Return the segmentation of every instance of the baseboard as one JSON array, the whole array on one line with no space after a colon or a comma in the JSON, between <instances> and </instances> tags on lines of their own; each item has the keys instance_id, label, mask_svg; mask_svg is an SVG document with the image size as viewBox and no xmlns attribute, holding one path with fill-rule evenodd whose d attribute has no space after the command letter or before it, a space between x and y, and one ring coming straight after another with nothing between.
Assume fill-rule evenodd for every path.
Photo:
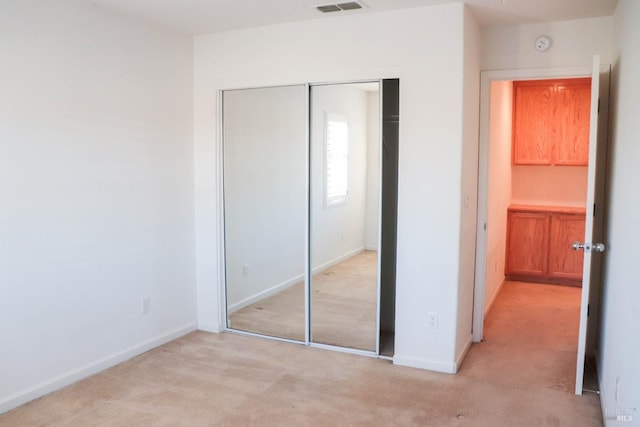
<instances>
[{"instance_id":1,"label":"baseboard","mask_svg":"<svg viewBox=\"0 0 640 427\"><path fill-rule=\"evenodd\" d=\"M203 322L199 322L196 329L201 330L206 332L215 333L220 333L225 329L222 327L218 324Z\"/></svg>"},{"instance_id":2,"label":"baseboard","mask_svg":"<svg viewBox=\"0 0 640 427\"><path fill-rule=\"evenodd\" d=\"M472 344L472 336L470 333L464 347L456 359L455 366L455 373L457 373L464 359Z\"/></svg>"},{"instance_id":3,"label":"baseboard","mask_svg":"<svg viewBox=\"0 0 640 427\"><path fill-rule=\"evenodd\" d=\"M396 365L409 367L433 371L444 373L455 374L456 372L456 363L447 363L438 361L408 357L401 356L396 354L393 358L393 364Z\"/></svg>"},{"instance_id":4,"label":"baseboard","mask_svg":"<svg viewBox=\"0 0 640 427\"><path fill-rule=\"evenodd\" d=\"M293 278L289 279L274 286L264 290L256 294L250 296L240 301L229 306L227 310L227 314L231 314L248 306L254 303L262 300L276 294L281 292L294 285L304 280L304 275L300 275Z\"/></svg>"},{"instance_id":5,"label":"baseboard","mask_svg":"<svg viewBox=\"0 0 640 427\"><path fill-rule=\"evenodd\" d=\"M229 306L227 310L227 314L231 314L248 306L283 291L292 286L304 280L304 274L287 280L242 300ZM364 251L365 247L360 247L345 254L331 260L313 269L312 274L316 274L328 269Z\"/></svg>"},{"instance_id":6,"label":"baseboard","mask_svg":"<svg viewBox=\"0 0 640 427\"><path fill-rule=\"evenodd\" d=\"M107 369L141 354L196 330L196 324L191 324L174 330L160 336L129 348L117 353L51 379L11 395L0 400L0 414L6 412L35 399L60 389L71 384Z\"/></svg>"},{"instance_id":7,"label":"baseboard","mask_svg":"<svg viewBox=\"0 0 640 427\"><path fill-rule=\"evenodd\" d=\"M541 277L534 275L524 275L512 274L506 276L506 281L519 281L524 282L545 284L554 285L559 285L577 287L582 287L582 280L578 278L572 277Z\"/></svg>"},{"instance_id":8,"label":"baseboard","mask_svg":"<svg viewBox=\"0 0 640 427\"><path fill-rule=\"evenodd\" d=\"M607 405L607 397L604 390L603 383L600 370L600 366L596 355L596 370L598 379L599 391L599 398L601 409L603 421L605 427L613 427L614 425L618 426L622 424L616 419L618 414L614 413L609 413L612 412L611 407Z\"/></svg>"},{"instance_id":9,"label":"baseboard","mask_svg":"<svg viewBox=\"0 0 640 427\"><path fill-rule=\"evenodd\" d=\"M456 374L461 366L463 360L471 346L472 342L472 336L470 333L462 350L454 363L448 363L437 361L399 356L394 354L393 363L397 365L410 367L451 374Z\"/></svg>"},{"instance_id":10,"label":"baseboard","mask_svg":"<svg viewBox=\"0 0 640 427\"><path fill-rule=\"evenodd\" d=\"M506 281L506 278L503 278L503 279L492 296L489 302L485 307L483 314L484 318L486 318L486 317L496 300L498 295Z\"/></svg>"},{"instance_id":11,"label":"baseboard","mask_svg":"<svg viewBox=\"0 0 640 427\"><path fill-rule=\"evenodd\" d=\"M600 390L599 397L603 421L605 427L609 427L610 425L609 421L607 411L608 413L608 407L606 403L606 397L603 391L603 386L600 374L600 369L596 368L597 370L599 389Z\"/></svg>"},{"instance_id":12,"label":"baseboard","mask_svg":"<svg viewBox=\"0 0 640 427\"><path fill-rule=\"evenodd\" d=\"M323 271L328 269L348 259L365 251L365 247L360 247L344 254L329 261L313 269L312 274L316 274Z\"/></svg>"}]
</instances>

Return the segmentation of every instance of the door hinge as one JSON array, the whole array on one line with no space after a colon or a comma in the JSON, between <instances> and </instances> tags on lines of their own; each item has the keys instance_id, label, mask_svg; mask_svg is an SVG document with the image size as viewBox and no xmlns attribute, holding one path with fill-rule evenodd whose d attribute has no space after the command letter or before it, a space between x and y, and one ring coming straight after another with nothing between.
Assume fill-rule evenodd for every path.
<instances>
[{"instance_id":1,"label":"door hinge","mask_svg":"<svg viewBox=\"0 0 640 427\"><path fill-rule=\"evenodd\" d=\"M593 217L597 216L596 215L596 204L593 204Z\"/></svg>"},{"instance_id":2,"label":"door hinge","mask_svg":"<svg viewBox=\"0 0 640 427\"><path fill-rule=\"evenodd\" d=\"M588 303L587 308L587 317L591 316L590 315L590 306Z\"/></svg>"},{"instance_id":3,"label":"door hinge","mask_svg":"<svg viewBox=\"0 0 640 427\"><path fill-rule=\"evenodd\" d=\"M600 102L600 98L598 98L598 107L597 112L600 113L600 107L601 103Z\"/></svg>"}]
</instances>

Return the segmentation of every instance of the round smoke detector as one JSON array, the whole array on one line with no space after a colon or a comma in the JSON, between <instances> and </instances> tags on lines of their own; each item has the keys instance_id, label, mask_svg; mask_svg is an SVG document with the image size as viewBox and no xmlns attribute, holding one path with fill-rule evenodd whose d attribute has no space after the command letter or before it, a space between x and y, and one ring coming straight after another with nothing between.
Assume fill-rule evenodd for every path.
<instances>
[{"instance_id":1,"label":"round smoke detector","mask_svg":"<svg viewBox=\"0 0 640 427\"><path fill-rule=\"evenodd\" d=\"M545 52L549 50L551 46L552 41L550 37L546 36L539 36L535 41L535 49L539 52Z\"/></svg>"}]
</instances>

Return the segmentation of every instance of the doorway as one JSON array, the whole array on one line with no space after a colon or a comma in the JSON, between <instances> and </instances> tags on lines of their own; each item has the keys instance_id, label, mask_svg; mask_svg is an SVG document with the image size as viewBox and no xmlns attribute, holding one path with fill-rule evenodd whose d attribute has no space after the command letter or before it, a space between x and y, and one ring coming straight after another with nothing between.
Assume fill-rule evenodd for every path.
<instances>
[{"instance_id":1,"label":"doorway","mask_svg":"<svg viewBox=\"0 0 640 427\"><path fill-rule=\"evenodd\" d=\"M591 82L589 78L491 81L487 210L487 244L485 290L485 312L490 308L505 281L519 281L560 285L581 286L583 263L583 254L571 249L571 243L584 240L588 161L589 121Z\"/></svg>"},{"instance_id":2,"label":"doorway","mask_svg":"<svg viewBox=\"0 0 640 427\"><path fill-rule=\"evenodd\" d=\"M482 341L484 333L484 319L506 278L508 256L507 243L504 238L509 228L508 208L512 205L513 186L517 185L520 192L522 182L517 183L512 180L512 153L504 155L502 164L509 165L502 170L493 170L489 164L501 156L493 156L490 147L490 127L503 118L492 114L492 103L500 102L494 98L498 95L492 92L492 88L502 85L502 96L509 99L514 95L503 89L512 87L511 81L583 78L594 75L594 70L586 68L581 68L546 70L515 70L483 72L481 78L481 115L480 122L478 231L476 269L476 280L474 304L473 335L474 342ZM489 205L497 199L491 195L492 188L489 184L491 179L506 183L507 190L501 193L510 195L497 201L499 215L495 215L496 207ZM556 169L552 172L556 175L563 173L566 181L579 180L584 183L584 171ZM588 286L586 292L580 291L580 326L582 335L582 316L586 317L587 301L594 292L589 293ZM528 214L532 224L547 224L551 219ZM535 167L518 171L520 180L535 171ZM573 196L570 204L584 208L584 201ZM591 111L592 122L602 123L602 117L606 118L606 114L599 116ZM511 108L503 108L501 114L511 119ZM508 146L512 145L510 135L502 143ZM543 228L532 227L533 234L538 234ZM576 394L579 380L581 390L582 380L576 375ZM587 352L595 346L593 340L587 346ZM503 126L508 131L514 128L508 124ZM590 324L594 323L594 315L588 319ZM585 345L578 344L578 356L581 348ZM534 251L529 251L534 256L539 255ZM564 225L558 229L567 229ZM541 280L549 283L553 280ZM603 96L602 87L599 95ZM593 328L588 333L593 335ZM588 168L591 174L591 163ZM507 178L500 181L501 176Z\"/></svg>"}]
</instances>

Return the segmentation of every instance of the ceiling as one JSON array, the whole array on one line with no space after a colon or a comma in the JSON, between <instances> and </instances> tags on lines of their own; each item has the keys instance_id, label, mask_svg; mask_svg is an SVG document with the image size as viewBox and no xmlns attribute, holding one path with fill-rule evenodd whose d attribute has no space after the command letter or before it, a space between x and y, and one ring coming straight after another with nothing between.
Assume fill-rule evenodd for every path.
<instances>
[{"instance_id":1,"label":"ceiling","mask_svg":"<svg viewBox=\"0 0 640 427\"><path fill-rule=\"evenodd\" d=\"M318 11L314 6L347 2L352 0L325 1L321 0L84 0L90 3L137 17L180 31L192 34L205 34L245 28L347 15L460 2L467 3L482 25L520 24L578 19L601 16L611 16L619 0L366 0L358 1L364 6L361 10L336 12L324 14Z\"/></svg>"}]
</instances>

